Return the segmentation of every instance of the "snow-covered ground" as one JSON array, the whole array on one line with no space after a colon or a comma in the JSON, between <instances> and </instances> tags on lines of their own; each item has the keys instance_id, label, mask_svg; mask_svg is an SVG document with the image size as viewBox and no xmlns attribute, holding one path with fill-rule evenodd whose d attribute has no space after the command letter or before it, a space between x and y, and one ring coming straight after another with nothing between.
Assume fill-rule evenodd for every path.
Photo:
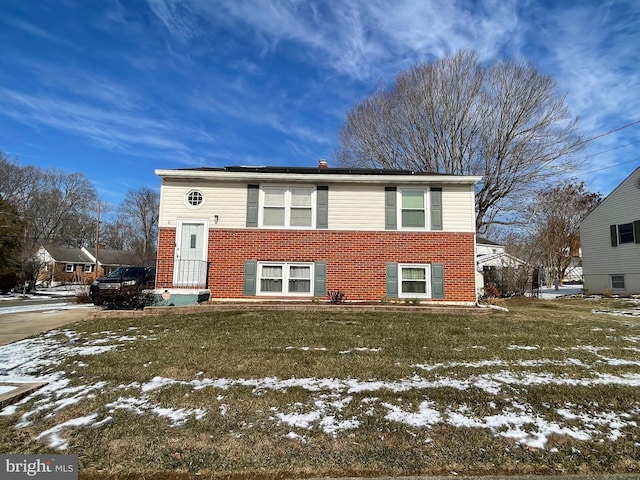
<instances>
[{"instance_id":1,"label":"snow-covered ground","mask_svg":"<svg viewBox=\"0 0 640 480\"><path fill-rule=\"evenodd\" d=\"M557 298L562 296L575 295L581 295L583 292L583 285L580 284L576 285L563 285L559 286L557 291L554 287L549 288L545 287L541 287L539 298L548 300Z\"/></svg>"},{"instance_id":2,"label":"snow-covered ground","mask_svg":"<svg viewBox=\"0 0 640 480\"><path fill-rule=\"evenodd\" d=\"M640 387L640 360L619 359L608 355L606 349L580 343L564 348L564 359L545 359L543 353L538 360L512 358L471 362L417 363L411 366L415 375L390 381L347 378L207 378L200 371L189 380L154 376L150 381L116 385L96 379L74 386L58 366L69 357L80 357L74 363L72 372L81 372L86 366L82 358L123 348L135 341L155 342L161 330L131 326L124 335L108 331L86 334L67 329L49 332L38 338L25 340L0 347L0 381L19 382L48 381L48 385L14 405L3 408L0 415L18 415L15 429L38 425L36 418L54 418L69 406L86 402L100 407L87 415L60 422L37 433L35 438L58 450L68 449L66 433L72 429L97 428L114 421L114 411L123 410L139 415L154 415L176 426L183 425L189 418L200 419L207 415L225 416L233 406L234 390L251 388L255 395L282 392L295 388L308 392L308 401L273 406L262 422L287 427L287 438L306 443L306 434L316 430L332 437L356 429L382 408L387 421L418 428L429 429L439 424L461 427L486 429L496 436L509 438L531 448L545 449L550 435L560 435L583 441L608 442L637 431L640 405L627 410L615 410L613 406L593 404L587 411L570 402L553 407L533 407L521 393L531 386L547 385L588 387L615 386ZM194 391L209 391L214 409L188 408L154 402L156 393L178 384ZM440 388L483 391L489 399L487 406L490 413L480 416L474 413L479 405L463 403L444 407L429 399L429 391ZM302 345L282 345L282 351L303 351L310 355L327 354L327 348ZM640 352L640 337L626 333L615 338L628 350ZM372 345L334 353L345 356L357 354L377 355L383 347ZM420 392L423 400L418 406L403 400L402 394ZM540 345L514 345L513 352L541 351ZM589 363L573 356L586 351L594 358ZM615 374L598 371L602 365L619 367ZM250 435L250 425L233 432L228 435ZM100 404L100 395L112 397L115 392L118 400ZM585 376L550 372L573 371L589 370ZM616 335L616 328L600 330L608 339ZM52 372L44 376L33 376L44 370ZM395 400L389 400L389 391L397 393ZM469 373L459 374L461 366ZM454 374L448 375L449 369L456 369Z\"/></svg>"},{"instance_id":3,"label":"snow-covered ground","mask_svg":"<svg viewBox=\"0 0 640 480\"><path fill-rule=\"evenodd\" d=\"M66 285L62 286L45 288L37 288L34 292L30 292L23 296L20 292L15 292L0 295L0 301L5 301L22 300L26 301L65 297L74 297L79 294L88 292L89 286L87 285Z\"/></svg>"}]
</instances>

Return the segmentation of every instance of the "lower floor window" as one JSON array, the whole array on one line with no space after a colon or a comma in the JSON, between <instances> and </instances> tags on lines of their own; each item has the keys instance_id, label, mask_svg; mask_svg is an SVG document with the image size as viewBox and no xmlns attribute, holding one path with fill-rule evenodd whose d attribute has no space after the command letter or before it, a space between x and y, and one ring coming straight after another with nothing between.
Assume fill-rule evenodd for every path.
<instances>
[{"instance_id":1,"label":"lower floor window","mask_svg":"<svg viewBox=\"0 0 640 480\"><path fill-rule=\"evenodd\" d=\"M306 295L310 295L312 291L312 264L296 263L259 263L258 274L259 294Z\"/></svg>"},{"instance_id":2,"label":"lower floor window","mask_svg":"<svg viewBox=\"0 0 640 480\"><path fill-rule=\"evenodd\" d=\"M65 271L68 272L74 272L74 264L66 264L65 267Z\"/></svg>"},{"instance_id":3,"label":"lower floor window","mask_svg":"<svg viewBox=\"0 0 640 480\"><path fill-rule=\"evenodd\" d=\"M421 265L401 264L398 266L399 270L399 275L398 275L400 283L399 296L402 297L431 297L430 286L430 265Z\"/></svg>"},{"instance_id":4,"label":"lower floor window","mask_svg":"<svg viewBox=\"0 0 640 480\"><path fill-rule=\"evenodd\" d=\"M611 288L614 289L625 289L625 282L624 275L611 275L610 279L611 283Z\"/></svg>"}]
</instances>

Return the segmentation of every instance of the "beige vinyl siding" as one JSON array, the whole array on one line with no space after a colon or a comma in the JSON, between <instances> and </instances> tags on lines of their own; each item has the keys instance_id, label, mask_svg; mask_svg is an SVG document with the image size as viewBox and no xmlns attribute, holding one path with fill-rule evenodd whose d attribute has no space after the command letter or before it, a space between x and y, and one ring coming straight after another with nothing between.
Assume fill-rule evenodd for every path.
<instances>
[{"instance_id":1,"label":"beige vinyl siding","mask_svg":"<svg viewBox=\"0 0 640 480\"><path fill-rule=\"evenodd\" d=\"M210 228L246 228L246 218L247 183L209 182L199 182L177 179L165 179L161 188L161 203L159 221L160 227L175 227L177 219L208 219ZM335 230L347 230L380 231L385 230L385 196L384 185L350 184L329 184L328 228ZM473 232L475 227L473 185L444 185L442 189L443 193L443 231ZM192 188L202 192L204 196L204 205L196 208L186 205L185 196ZM214 215L218 215L218 223L214 223Z\"/></svg>"},{"instance_id":2,"label":"beige vinyl siding","mask_svg":"<svg viewBox=\"0 0 640 480\"><path fill-rule=\"evenodd\" d=\"M610 225L630 223L640 219L640 190L636 183L640 177L640 169L638 169L618 186L583 222L580 229L584 279L584 286L592 293L602 293L602 288L610 288L609 281L610 275L625 275L626 293L640 293L640 244L634 243L626 243L613 247L611 244Z\"/></svg>"},{"instance_id":3,"label":"beige vinyl siding","mask_svg":"<svg viewBox=\"0 0 640 480\"><path fill-rule=\"evenodd\" d=\"M161 197L159 217L159 227L175 227L177 219L195 218L200 219L209 219L209 228L244 228L246 220L247 183L220 183L210 184L181 180L165 180L161 188ZM190 207L185 200L185 195L192 189L196 189L202 192L204 196L204 204L199 207ZM214 215L218 215L218 224L214 222Z\"/></svg>"},{"instance_id":4,"label":"beige vinyl siding","mask_svg":"<svg viewBox=\"0 0 640 480\"><path fill-rule=\"evenodd\" d=\"M475 232L475 220L474 187L469 185L448 185L443 187L442 195L443 211L443 230L450 232Z\"/></svg>"},{"instance_id":5,"label":"beige vinyl siding","mask_svg":"<svg viewBox=\"0 0 640 480\"><path fill-rule=\"evenodd\" d=\"M373 185L340 184L336 185L329 185L328 208L329 213L328 220L328 228L335 230L385 230L385 199L384 186Z\"/></svg>"}]
</instances>

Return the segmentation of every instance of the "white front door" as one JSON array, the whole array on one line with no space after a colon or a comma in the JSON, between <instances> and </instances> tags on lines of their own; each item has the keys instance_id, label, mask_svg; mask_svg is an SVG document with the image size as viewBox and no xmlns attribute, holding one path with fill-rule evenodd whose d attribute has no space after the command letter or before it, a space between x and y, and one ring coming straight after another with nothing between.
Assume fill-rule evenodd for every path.
<instances>
[{"instance_id":1,"label":"white front door","mask_svg":"<svg viewBox=\"0 0 640 480\"><path fill-rule=\"evenodd\" d=\"M180 287L197 287L204 288L206 284L207 262L207 239L206 235L207 229L206 221L185 220L178 222L177 240L175 251L174 274L174 285Z\"/></svg>"}]
</instances>

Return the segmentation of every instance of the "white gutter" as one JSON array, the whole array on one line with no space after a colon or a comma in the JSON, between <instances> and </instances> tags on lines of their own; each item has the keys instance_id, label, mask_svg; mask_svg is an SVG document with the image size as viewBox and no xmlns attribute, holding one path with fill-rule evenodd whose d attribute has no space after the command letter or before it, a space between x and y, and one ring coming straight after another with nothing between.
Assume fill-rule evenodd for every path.
<instances>
[{"instance_id":1,"label":"white gutter","mask_svg":"<svg viewBox=\"0 0 640 480\"><path fill-rule=\"evenodd\" d=\"M178 179L222 181L231 181L254 182L269 181L305 183L355 183L378 184L455 184L474 185L482 180L482 176L465 176L443 175L436 174L432 175L424 174L411 175L357 174L322 174L312 173L308 174L292 173L253 172L212 171L190 170L163 170L157 169L154 173L164 179Z\"/></svg>"}]
</instances>

